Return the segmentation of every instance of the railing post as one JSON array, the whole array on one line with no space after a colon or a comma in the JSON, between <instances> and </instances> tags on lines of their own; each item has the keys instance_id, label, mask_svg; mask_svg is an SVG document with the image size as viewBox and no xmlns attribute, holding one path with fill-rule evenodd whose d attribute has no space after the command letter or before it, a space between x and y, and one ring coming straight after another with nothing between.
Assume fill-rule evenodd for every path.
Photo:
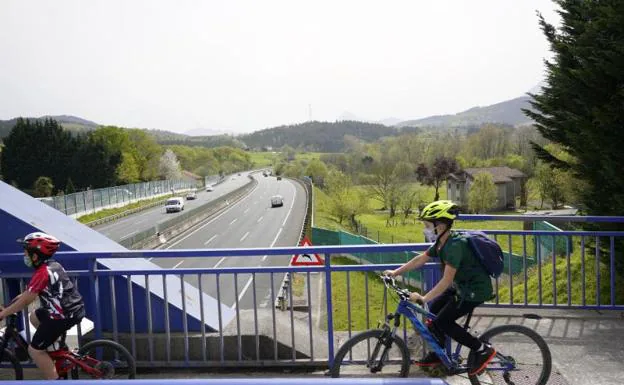
<instances>
[{"instance_id":1,"label":"railing post","mask_svg":"<svg viewBox=\"0 0 624 385\"><path fill-rule=\"evenodd\" d=\"M334 346L333 325L332 292L331 267L330 262L330 255L328 252L325 256L325 274L326 296L327 325L328 349L328 358L329 368L333 367L334 355Z\"/></svg>"},{"instance_id":2,"label":"railing post","mask_svg":"<svg viewBox=\"0 0 624 385\"><path fill-rule=\"evenodd\" d=\"M102 330L100 310L98 305L99 303L99 291L98 278L96 274L97 268L97 261L95 257L89 260L89 267L91 286L90 297L94 308L94 312L95 320L94 318L95 335L96 339L100 339L102 335ZM127 278L130 279L130 277Z\"/></svg>"}]
</instances>

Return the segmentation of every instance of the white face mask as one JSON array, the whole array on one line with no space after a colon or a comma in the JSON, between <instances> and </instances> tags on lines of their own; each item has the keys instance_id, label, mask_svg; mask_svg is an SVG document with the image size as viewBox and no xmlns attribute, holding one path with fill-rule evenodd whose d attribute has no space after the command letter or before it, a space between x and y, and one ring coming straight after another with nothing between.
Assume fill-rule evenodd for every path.
<instances>
[{"instance_id":1,"label":"white face mask","mask_svg":"<svg viewBox=\"0 0 624 385\"><path fill-rule=\"evenodd\" d=\"M437 238L437 234L435 232L434 228L425 227L425 228L423 231L423 232L426 242L434 243L435 242Z\"/></svg>"},{"instance_id":2,"label":"white face mask","mask_svg":"<svg viewBox=\"0 0 624 385\"><path fill-rule=\"evenodd\" d=\"M32 268L33 266L32 260L31 259L28 255L24 255L23 260L24 260L24 264L28 267Z\"/></svg>"}]
</instances>

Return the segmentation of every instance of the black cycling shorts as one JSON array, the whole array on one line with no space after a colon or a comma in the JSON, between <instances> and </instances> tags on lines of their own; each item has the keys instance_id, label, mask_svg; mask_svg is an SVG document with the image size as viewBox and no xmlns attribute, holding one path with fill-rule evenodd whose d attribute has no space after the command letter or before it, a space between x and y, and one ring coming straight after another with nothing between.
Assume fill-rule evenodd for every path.
<instances>
[{"instance_id":1,"label":"black cycling shorts","mask_svg":"<svg viewBox=\"0 0 624 385\"><path fill-rule=\"evenodd\" d=\"M32 347L37 350L46 350L51 345L58 340L60 336L72 327L80 322L81 318L57 319L52 319L44 308L38 308L35 312L40 324L35 333L32 337L31 344Z\"/></svg>"}]
</instances>

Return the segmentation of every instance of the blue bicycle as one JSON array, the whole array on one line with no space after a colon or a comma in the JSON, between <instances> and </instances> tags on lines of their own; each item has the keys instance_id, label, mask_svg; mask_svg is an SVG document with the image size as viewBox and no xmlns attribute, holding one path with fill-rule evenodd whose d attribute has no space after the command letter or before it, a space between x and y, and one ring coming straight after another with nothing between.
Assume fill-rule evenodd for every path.
<instances>
[{"instance_id":1,"label":"blue bicycle","mask_svg":"<svg viewBox=\"0 0 624 385\"><path fill-rule=\"evenodd\" d=\"M392 376L407 377L412 363L410 349L418 360L426 354L426 346L437 354L443 363L429 370L432 376L449 375L467 375L472 385L485 384L528 384L545 385L550 377L552 365L550 350L541 336L531 329L520 325L505 325L493 327L481 335L479 339L489 342L497 351L496 357L492 360L484 371L478 375L470 376L459 344L453 349L449 338L445 347L440 346L419 316L429 320L434 320L435 316L422 307L409 302L410 291L398 286L393 278L382 276L381 278L390 293L396 293L399 299L398 306L394 313L388 314L385 321L380 328L362 332L353 336L342 345L336 354L333 365L329 373L333 377L362 376L367 373L383 376ZM418 346L409 346L398 334L401 316L410 320L416 333L420 337ZM472 313L469 313L463 327L468 330Z\"/></svg>"}]
</instances>

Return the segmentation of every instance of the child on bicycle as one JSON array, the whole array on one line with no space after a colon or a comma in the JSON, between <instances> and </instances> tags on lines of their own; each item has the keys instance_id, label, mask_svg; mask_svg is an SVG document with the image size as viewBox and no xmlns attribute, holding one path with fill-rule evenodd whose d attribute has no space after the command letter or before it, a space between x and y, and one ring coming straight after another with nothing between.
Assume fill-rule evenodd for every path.
<instances>
[{"instance_id":1,"label":"child on bicycle","mask_svg":"<svg viewBox=\"0 0 624 385\"><path fill-rule=\"evenodd\" d=\"M425 253L414 258L395 270L384 271L385 275L396 276L421 267L432 257L438 257L443 267L443 277L426 295L412 293L410 299L415 302L430 303L429 311L437 316L430 326L430 329L442 347L447 335L459 343L471 349L468 361L470 375L479 374L495 356L496 352L488 343L483 342L456 323L457 319L467 314L494 295L490 276L469 247L466 239L454 234L450 230L460 208L451 201L441 200L430 203L422 210L419 219L425 223L425 238L434 243ZM436 366L442 362L432 350L427 356L415 364L419 366L426 367Z\"/></svg>"},{"instance_id":2,"label":"child on bicycle","mask_svg":"<svg viewBox=\"0 0 624 385\"><path fill-rule=\"evenodd\" d=\"M5 308L0 307L0 320L22 310L39 297L41 307L30 314L30 321L37 329L32 338L28 350L31 357L46 379L51 380L59 379L54 363L47 352L47 348L69 329L80 322L85 314L84 304L81 296L63 268L59 263L51 258L60 246L60 241L53 236L40 232L34 232L17 241L24 247L24 263L35 270L26 290L13 299L10 305Z\"/></svg>"}]
</instances>

